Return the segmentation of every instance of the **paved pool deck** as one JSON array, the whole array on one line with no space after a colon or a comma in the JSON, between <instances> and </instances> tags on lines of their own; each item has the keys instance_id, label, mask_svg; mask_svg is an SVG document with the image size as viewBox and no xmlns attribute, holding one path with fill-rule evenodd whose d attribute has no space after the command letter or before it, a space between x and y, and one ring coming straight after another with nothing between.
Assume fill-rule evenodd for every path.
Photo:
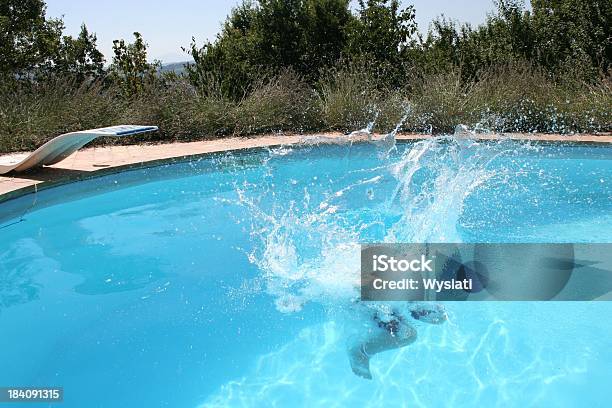
<instances>
[{"instance_id":1,"label":"paved pool deck","mask_svg":"<svg viewBox=\"0 0 612 408\"><path fill-rule=\"evenodd\" d=\"M303 143L322 142L332 143L336 141L345 140L346 136L339 133L324 133L315 135L301 135L289 134L267 135L245 138L224 138L212 140L158 144L94 147L82 149L66 159L54 165L22 173L10 173L0 177L0 202L39 190L77 180L85 179L118 172L129 168L148 167L170 161L180 161L216 152L231 151L262 147L270 147ZM515 140L576 143L607 144L612 142L612 134L594 135L523 134L480 134L475 137L482 140L496 140L510 138ZM397 140L409 141L430 138L430 135L416 134L398 134ZM352 137L355 142L364 141L367 136L357 134ZM380 134L373 137L380 138Z\"/></svg>"}]
</instances>

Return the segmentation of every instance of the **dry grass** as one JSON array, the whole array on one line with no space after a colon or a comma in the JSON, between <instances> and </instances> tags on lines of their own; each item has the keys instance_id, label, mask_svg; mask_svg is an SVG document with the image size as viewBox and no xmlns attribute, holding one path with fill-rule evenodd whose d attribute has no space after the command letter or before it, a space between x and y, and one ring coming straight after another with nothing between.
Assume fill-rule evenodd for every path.
<instances>
[{"instance_id":1,"label":"dry grass","mask_svg":"<svg viewBox=\"0 0 612 408\"><path fill-rule=\"evenodd\" d=\"M106 89L100 84L76 84L69 80L56 80L38 84L17 84L5 85L0 92L0 151L30 150L59 134L80 129L116 124L120 119L124 104L118 102L116 94L111 90Z\"/></svg>"},{"instance_id":2,"label":"dry grass","mask_svg":"<svg viewBox=\"0 0 612 408\"><path fill-rule=\"evenodd\" d=\"M315 91L291 71L286 71L268 81L256 84L253 91L239 102L232 112L235 126L234 134L247 135L265 132L292 131L302 131L320 128L320 113L317 108Z\"/></svg>"},{"instance_id":3,"label":"dry grass","mask_svg":"<svg viewBox=\"0 0 612 408\"><path fill-rule=\"evenodd\" d=\"M79 84L69 79L57 79L35 84L5 84L0 86L0 152L31 150L53 137L64 132L124 123L157 124L161 132L132 139L103 139L95 143L133 143L144 140L190 140L281 131L302 132L337 130L348 132L363 128L376 118L375 131L386 132L392 130L404 115L409 112L402 130L417 131L450 132L458 123L486 128L493 131L548 132L611 132L612 81L606 75L593 84L571 77L554 79L527 63L516 62L480 71L479 82L463 83L458 67L443 73L429 74L409 84L411 91L386 89L379 84L375 74L366 66L358 64L344 64L324 74L314 88L289 71L254 85L252 92L237 101L224 96L220 90L214 88L198 92L183 78L163 78L148 85L144 92L128 100L110 83Z\"/></svg>"}]
</instances>

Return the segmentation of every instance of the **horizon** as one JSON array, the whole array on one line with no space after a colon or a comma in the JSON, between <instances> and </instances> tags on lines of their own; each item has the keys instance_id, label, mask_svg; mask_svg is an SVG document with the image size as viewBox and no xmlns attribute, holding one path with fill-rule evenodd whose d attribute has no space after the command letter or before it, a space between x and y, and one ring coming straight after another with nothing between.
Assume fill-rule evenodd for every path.
<instances>
[{"instance_id":1,"label":"horizon","mask_svg":"<svg viewBox=\"0 0 612 408\"><path fill-rule=\"evenodd\" d=\"M122 39L133 42L133 32L139 31L148 45L148 57L150 61L159 60L165 64L185 62L192 58L180 48L188 48L193 36L200 47L207 41L214 41L231 9L239 4L242 0L219 0L211 4L205 4L197 0L178 0L172 3L172 7L164 9L169 4L162 0L122 2L115 0L109 0L104 3L86 3L67 0L47 0L47 16L51 18L62 18L65 25L65 35L78 36L81 24L85 23L89 31L96 34L98 47L105 57L107 65L112 59L112 40ZM432 20L442 15L453 20L476 26L485 22L487 17L495 8L493 0L478 0L467 2L458 2L450 0L441 0L434 3L427 0L401 1L403 6L414 4L416 11L416 19L420 33L426 33ZM530 2L526 0L524 5L530 9ZM136 19L131 18L137 14L142 18Z\"/></svg>"}]
</instances>

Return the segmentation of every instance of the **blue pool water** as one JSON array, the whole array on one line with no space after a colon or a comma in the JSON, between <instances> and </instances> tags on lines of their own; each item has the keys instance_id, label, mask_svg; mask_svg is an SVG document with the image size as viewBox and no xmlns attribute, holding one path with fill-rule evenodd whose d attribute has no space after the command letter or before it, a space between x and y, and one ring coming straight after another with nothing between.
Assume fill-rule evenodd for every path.
<instances>
[{"instance_id":1,"label":"blue pool water","mask_svg":"<svg viewBox=\"0 0 612 408\"><path fill-rule=\"evenodd\" d=\"M419 337L413 345L372 357L372 381L353 375L346 354L346 343L362 323L351 310L359 274L359 242L612 242L612 147L527 145L509 141L485 144L443 138L410 144L312 144L214 156L189 162L127 172L39 192L34 207L18 222L0 229L0 386L62 386L66 395L61 407L339 406L607 406L608 385L612 382L612 302L470 302L445 304L450 320L439 327L415 322ZM25 210L32 205L33 195L16 202Z\"/></svg>"}]
</instances>

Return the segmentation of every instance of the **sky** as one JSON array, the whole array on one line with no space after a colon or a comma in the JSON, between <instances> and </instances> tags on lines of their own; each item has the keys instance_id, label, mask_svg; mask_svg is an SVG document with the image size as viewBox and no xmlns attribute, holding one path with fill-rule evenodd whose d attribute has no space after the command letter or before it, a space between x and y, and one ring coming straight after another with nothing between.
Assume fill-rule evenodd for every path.
<instances>
[{"instance_id":1,"label":"sky","mask_svg":"<svg viewBox=\"0 0 612 408\"><path fill-rule=\"evenodd\" d=\"M68 0L47 0L47 17L62 17L66 27L65 33L76 36L82 23L86 23L89 30L96 33L98 40L98 47L104 54L108 63L112 57L112 41L121 38L132 41L132 32L139 31L149 45L149 57L168 63L188 60L189 56L182 51L180 47L188 47L193 36L200 45L207 40L213 40L229 12L241 0L118 0L92 1ZM485 21L487 14L494 10L493 0L403 0L404 5L415 4L417 22L421 31L426 33L430 20L442 14L449 18L476 25Z\"/></svg>"}]
</instances>

